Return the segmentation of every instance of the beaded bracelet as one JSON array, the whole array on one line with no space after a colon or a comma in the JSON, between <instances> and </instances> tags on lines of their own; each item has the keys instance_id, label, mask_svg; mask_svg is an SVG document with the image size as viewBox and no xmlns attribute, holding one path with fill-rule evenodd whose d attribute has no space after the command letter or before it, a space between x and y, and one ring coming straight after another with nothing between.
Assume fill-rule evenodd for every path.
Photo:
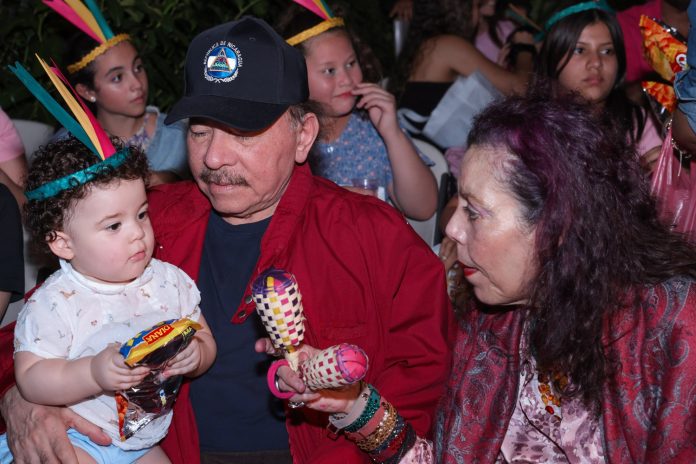
<instances>
[{"instance_id":1,"label":"beaded bracelet","mask_svg":"<svg viewBox=\"0 0 696 464\"><path fill-rule=\"evenodd\" d=\"M356 443L359 448L367 453L373 462L387 464L397 464L416 442L416 435L414 429L398 413L395 407L387 401L382 399L378 391L372 386L368 384L363 389L349 412L332 414L329 418L329 430L333 432L344 431L346 438Z\"/></svg>"},{"instance_id":2,"label":"beaded bracelet","mask_svg":"<svg viewBox=\"0 0 696 464\"><path fill-rule=\"evenodd\" d=\"M361 428L355 432L345 432L346 438L352 441L357 442L364 440L377 429L377 428L382 421L386 412L386 410L382 407L380 407L370 420Z\"/></svg>"},{"instance_id":3,"label":"beaded bracelet","mask_svg":"<svg viewBox=\"0 0 696 464\"><path fill-rule=\"evenodd\" d=\"M377 429L364 440L362 440L356 443L359 448L364 451L369 453L378 448L390 437L392 433L397 420L397 414L393 407L388 403L386 403L385 413L382 422L378 425Z\"/></svg>"},{"instance_id":4,"label":"beaded bracelet","mask_svg":"<svg viewBox=\"0 0 696 464\"><path fill-rule=\"evenodd\" d=\"M399 448L396 454L390 458L386 460L382 461L382 464L398 464L410 449L415 445L417 437L413 428L408 425L405 429L405 436L404 440L402 444Z\"/></svg>"},{"instance_id":5,"label":"beaded bracelet","mask_svg":"<svg viewBox=\"0 0 696 464\"><path fill-rule=\"evenodd\" d=\"M397 451L399 446L403 441L403 436L401 436L407 424L401 416L397 414L396 422L393 428L392 432L382 444L370 452L371 456L383 460L391 456Z\"/></svg>"},{"instance_id":6,"label":"beaded bracelet","mask_svg":"<svg viewBox=\"0 0 696 464\"><path fill-rule=\"evenodd\" d=\"M377 390L370 385L370 395L366 405L361 415L356 421L344 428L345 432L355 432L364 426L374 415L380 407L380 403L381 397Z\"/></svg>"}]
</instances>

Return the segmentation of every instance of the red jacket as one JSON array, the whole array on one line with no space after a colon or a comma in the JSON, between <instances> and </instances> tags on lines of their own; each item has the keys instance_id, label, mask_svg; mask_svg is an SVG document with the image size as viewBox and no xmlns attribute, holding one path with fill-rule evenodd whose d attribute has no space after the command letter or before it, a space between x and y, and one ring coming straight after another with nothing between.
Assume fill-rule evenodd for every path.
<instances>
[{"instance_id":1,"label":"red jacket","mask_svg":"<svg viewBox=\"0 0 696 464\"><path fill-rule=\"evenodd\" d=\"M287 270L297 277L306 317L306 343L321 349L343 342L353 343L363 348L369 356L370 365L366 380L376 386L382 395L395 405L420 436L429 436L437 401L443 392L450 365L450 348L455 326L445 287L443 265L394 208L374 198L353 194L325 180L313 176L305 166L297 167L262 240L260 257L250 280L271 266ZM197 279L206 227L211 205L194 183L184 182L155 188L150 195L150 212L157 243L155 257L182 267L193 279ZM304 410L293 411L294 422L287 421L292 456L296 463L366 463L371 461L355 445L344 438L331 439L326 431L327 415ZM163 447L174 464L199 462L199 451L195 421L185 387L177 400L173 422ZM242 323L254 310L249 287L231 323Z\"/></svg>"},{"instance_id":2,"label":"red jacket","mask_svg":"<svg viewBox=\"0 0 696 464\"><path fill-rule=\"evenodd\" d=\"M606 463L696 463L696 283L693 279L675 278L646 290L640 310L625 309L604 330L605 353L614 367L603 390L600 409L600 419ZM445 399L438 415L435 440L437 462L447 464L464 462L495 463L517 400L520 362L519 349L524 318L521 310L487 314L473 310L466 314L461 324L454 355L454 362Z\"/></svg>"}]
</instances>

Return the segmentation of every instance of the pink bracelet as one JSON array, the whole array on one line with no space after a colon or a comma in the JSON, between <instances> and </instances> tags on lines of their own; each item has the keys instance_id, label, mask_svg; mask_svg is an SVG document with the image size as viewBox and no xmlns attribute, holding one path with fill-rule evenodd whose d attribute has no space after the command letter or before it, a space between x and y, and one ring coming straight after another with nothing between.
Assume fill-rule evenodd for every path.
<instances>
[{"instance_id":1,"label":"pink bracelet","mask_svg":"<svg viewBox=\"0 0 696 464\"><path fill-rule=\"evenodd\" d=\"M278 389L277 380L277 371L280 367L285 366L289 366L288 360L282 359L284 360L278 360L273 362L270 367L267 374L267 382L269 389L274 396L281 399L289 399L296 394L293 392L283 392Z\"/></svg>"}]
</instances>

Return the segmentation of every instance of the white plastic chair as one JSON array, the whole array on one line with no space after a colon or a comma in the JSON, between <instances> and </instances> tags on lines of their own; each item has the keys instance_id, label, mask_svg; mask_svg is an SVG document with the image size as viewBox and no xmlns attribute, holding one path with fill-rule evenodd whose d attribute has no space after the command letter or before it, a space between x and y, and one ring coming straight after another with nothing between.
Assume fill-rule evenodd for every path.
<instances>
[{"instance_id":1,"label":"white plastic chair","mask_svg":"<svg viewBox=\"0 0 696 464\"><path fill-rule=\"evenodd\" d=\"M448 164L443 154L438 148L431 144L422 140L416 139L412 140L417 149L435 163L430 169L435 177L438 188L438 203L444 203L440 201L442 195L442 189L447 187L444 183L446 183L449 176ZM437 222L439 215L439 211L443 205L438 204L438 208L431 218L423 221L409 220L409 222L413 228L423 239L429 246L435 245L439 236ZM447 199L443 198L445 204Z\"/></svg>"},{"instance_id":2,"label":"white plastic chair","mask_svg":"<svg viewBox=\"0 0 696 464\"><path fill-rule=\"evenodd\" d=\"M42 145L46 144L50 139L54 132L54 128L50 125L35 121L18 119L13 119L12 121L19 134L25 149L25 155L29 164L31 164L34 152Z\"/></svg>"}]
</instances>

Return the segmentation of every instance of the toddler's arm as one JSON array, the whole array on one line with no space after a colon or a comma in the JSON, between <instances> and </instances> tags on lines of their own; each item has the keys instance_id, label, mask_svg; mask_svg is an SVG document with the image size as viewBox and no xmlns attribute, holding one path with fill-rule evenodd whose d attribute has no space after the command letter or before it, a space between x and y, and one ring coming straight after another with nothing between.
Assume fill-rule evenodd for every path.
<instances>
[{"instance_id":1,"label":"toddler's arm","mask_svg":"<svg viewBox=\"0 0 696 464\"><path fill-rule=\"evenodd\" d=\"M123 356L119 354L117 345L110 345L95 356L89 356L73 360L57 358L51 359L42 358L30 352L20 351L15 354L15 375L18 388L25 399L34 403L48 405L64 405L80 401L103 392L128 388L139 383L150 370L145 367L130 368L124 363Z\"/></svg>"}]
</instances>

